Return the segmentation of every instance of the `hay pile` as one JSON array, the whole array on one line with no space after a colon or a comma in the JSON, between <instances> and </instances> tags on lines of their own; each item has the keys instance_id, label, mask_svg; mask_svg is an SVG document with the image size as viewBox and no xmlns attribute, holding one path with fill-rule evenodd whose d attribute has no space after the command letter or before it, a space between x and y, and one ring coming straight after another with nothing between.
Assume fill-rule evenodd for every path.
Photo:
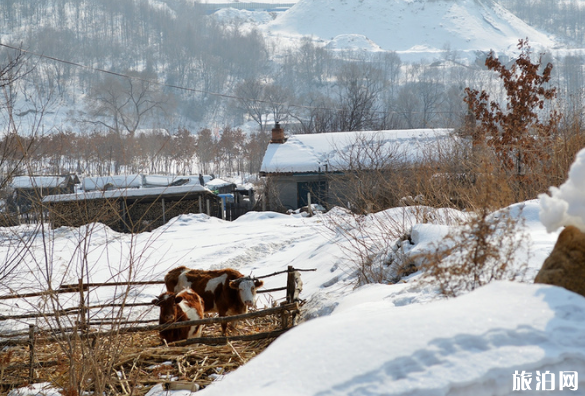
<instances>
[{"instance_id":1,"label":"hay pile","mask_svg":"<svg viewBox=\"0 0 585 396\"><path fill-rule=\"evenodd\" d=\"M106 338L96 338L75 343L67 342L44 344L40 342L35 346L35 364L32 382L51 382L56 388L66 389L70 385L72 372L81 373L89 364L106 371L111 368L111 374L105 376L108 390L113 394L123 394L145 395L153 385L173 381L182 381L194 383L203 388L223 375L238 368L263 351L273 340L272 338L255 341L231 341L226 344L214 346L199 344L184 346L167 345L161 342L157 332L123 334ZM13 388L28 384L30 366L29 357L29 348L25 346L4 348L0 353L0 393L4 393ZM280 330L282 325L279 317L275 315L239 321L235 330L229 330L230 335L254 334ZM221 335L221 329L219 324L204 326L203 337L217 337ZM91 383L91 374L76 374L85 378ZM87 390L91 390L90 384Z\"/></svg>"}]
</instances>

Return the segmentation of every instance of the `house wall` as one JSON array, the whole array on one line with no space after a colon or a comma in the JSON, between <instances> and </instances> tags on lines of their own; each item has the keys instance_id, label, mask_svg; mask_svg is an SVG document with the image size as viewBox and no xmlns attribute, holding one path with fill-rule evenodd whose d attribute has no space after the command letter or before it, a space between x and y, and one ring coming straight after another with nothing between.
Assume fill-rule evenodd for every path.
<instances>
[{"instance_id":1,"label":"house wall","mask_svg":"<svg viewBox=\"0 0 585 396\"><path fill-rule=\"evenodd\" d=\"M299 197L299 183L310 183L314 184L323 183L327 186L329 181L326 176L322 174L300 174L298 175L267 175L266 179L267 183L266 193L267 197L267 210L283 212L289 209L295 210L306 203L306 197ZM318 202L327 207L335 205L338 202L327 188L325 188L320 199L316 194L312 194L311 201L313 204Z\"/></svg>"},{"instance_id":2,"label":"house wall","mask_svg":"<svg viewBox=\"0 0 585 396\"><path fill-rule=\"evenodd\" d=\"M321 199L313 194L311 199L312 203L321 203L327 210L334 206L350 207L360 203L360 199L365 197L356 196L356 191L357 185L360 181L355 174L346 174L328 173L326 174L304 174L296 175L270 174L266 176L267 186L267 210L283 212L289 209L296 209L306 204L306 198L305 203L299 202L299 183L314 183L325 182L324 189L321 195ZM383 207L390 207L396 199L390 192L382 194L387 201ZM380 184L385 187L389 185L387 180ZM375 180L369 179L368 184L375 184ZM370 177L381 177L378 173ZM362 205L366 205L366 202L361 202ZM388 178L393 177L389 173Z\"/></svg>"}]
</instances>

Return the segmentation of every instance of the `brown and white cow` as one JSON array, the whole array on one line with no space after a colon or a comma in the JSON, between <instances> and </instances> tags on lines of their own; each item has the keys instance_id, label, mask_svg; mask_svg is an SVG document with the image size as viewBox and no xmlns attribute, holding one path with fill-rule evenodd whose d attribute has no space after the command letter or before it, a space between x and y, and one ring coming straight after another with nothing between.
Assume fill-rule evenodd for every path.
<instances>
[{"instance_id":1,"label":"brown and white cow","mask_svg":"<svg viewBox=\"0 0 585 396\"><path fill-rule=\"evenodd\" d=\"M203 319L203 307L204 303L199 295L190 289L186 289L176 293L167 291L152 301L153 304L160 307L159 325L178 322ZM203 325L164 330L159 331L160 338L168 342L173 342L179 340L195 337L200 337Z\"/></svg>"},{"instance_id":2,"label":"brown and white cow","mask_svg":"<svg viewBox=\"0 0 585 396\"><path fill-rule=\"evenodd\" d=\"M204 270L192 269L182 266L168 272L164 279L167 290L175 292L186 289L192 289L204 299L204 312L216 312L221 316L234 315L246 313L249 307L253 307L255 303L256 289L263 285L263 281L250 277L246 277L238 271L229 268L220 270ZM227 328L227 323L222 323L222 330L225 335Z\"/></svg>"}]
</instances>

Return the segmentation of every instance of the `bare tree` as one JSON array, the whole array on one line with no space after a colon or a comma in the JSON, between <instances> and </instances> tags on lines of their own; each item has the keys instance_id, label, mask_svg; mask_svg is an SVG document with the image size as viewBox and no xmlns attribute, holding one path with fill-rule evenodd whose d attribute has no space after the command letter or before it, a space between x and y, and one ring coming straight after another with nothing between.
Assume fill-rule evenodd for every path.
<instances>
[{"instance_id":1,"label":"bare tree","mask_svg":"<svg viewBox=\"0 0 585 396\"><path fill-rule=\"evenodd\" d=\"M164 116L174 105L171 97L163 92L154 75L147 72L140 72L128 71L125 77L114 76L108 75L92 89L86 100L86 116L81 122L103 127L117 133L126 132L132 135L149 120L153 120L160 116Z\"/></svg>"},{"instance_id":2,"label":"bare tree","mask_svg":"<svg viewBox=\"0 0 585 396\"><path fill-rule=\"evenodd\" d=\"M380 93L385 87L385 79L382 71L371 64L363 61L358 64L354 63L347 63L343 65L340 71L337 75L337 84L339 88L339 110L337 114L339 118L339 124L338 129L342 131L351 131L369 129L374 129L378 115L378 104L377 98Z\"/></svg>"},{"instance_id":3,"label":"bare tree","mask_svg":"<svg viewBox=\"0 0 585 396\"><path fill-rule=\"evenodd\" d=\"M235 94L237 97L237 106L244 111L258 124L261 131L263 132L266 130L267 120L267 116L269 112L269 107L265 99L265 89L264 85L261 81L254 79L248 79L238 85L235 90Z\"/></svg>"}]
</instances>

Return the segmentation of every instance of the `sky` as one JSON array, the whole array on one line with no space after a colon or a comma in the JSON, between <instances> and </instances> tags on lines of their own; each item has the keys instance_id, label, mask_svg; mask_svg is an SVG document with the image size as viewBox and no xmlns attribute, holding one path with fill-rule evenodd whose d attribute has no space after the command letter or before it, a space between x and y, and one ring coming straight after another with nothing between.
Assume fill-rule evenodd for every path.
<instances>
[{"instance_id":1,"label":"sky","mask_svg":"<svg viewBox=\"0 0 585 396\"><path fill-rule=\"evenodd\" d=\"M349 246L345 235L355 229L355 219L339 208L313 217L265 212L251 212L231 223L202 215L183 215L174 219L168 227L134 236L116 233L100 225L76 228L60 228L50 234L54 282L75 283L80 268L74 262L81 236L93 227L88 248L88 266L92 281L121 280L131 252L138 258L135 263L142 279L159 279L178 264L205 269L233 267L245 274L263 275L284 269L289 265L318 270L302 274L305 318L310 318L280 337L256 358L196 394L203 396L232 394L245 395L418 395L422 396L535 394L536 386L556 389L545 394L554 395L577 394L585 388L585 343L582 336L582 327L585 320L585 298L559 287L532 283L534 276L554 246L560 229L548 231L541 219L554 217L547 209L547 198L514 204L509 208L518 228L513 238L523 235L527 242L516 250L511 264L517 261L529 264L523 281L497 281L455 298L443 299L433 285L421 283L421 270L397 284L371 284L358 287L355 269L343 250ZM361 220L360 226L371 228L400 219L413 240L403 252L407 256L446 248L441 242L446 232L457 229L457 224L444 219L466 218L466 213L421 207L389 209ZM574 205L583 203L583 189L578 193L565 187L583 184L583 150L579 154L566 182L553 199L565 201L567 213L584 218L572 210ZM149 301L161 291L161 286L149 286L134 293L136 301ZM32 279L41 279L43 270L34 266L32 258L25 260L30 270L23 275L34 290ZM26 303L19 302L19 307L0 304L0 315L27 311ZM190 393L185 391L165 392L158 386L151 389L149 396L182 396ZM40 259L44 253L40 237L34 240L28 254ZM271 297L260 294L256 305L267 306L283 297L275 292ZM0 332L26 327L25 323L0 322ZM112 295L104 289L91 295L93 302L106 301ZM10 234L26 235L29 229L0 229L4 241ZM371 240L364 239L373 252L382 248L374 233L370 233ZM266 288L280 287L284 279L266 278ZM10 395L39 395L38 391L21 390ZM15 246L3 242L0 251L4 255ZM430 222L422 222L415 214L424 210ZM553 223L562 225L564 217L556 210L558 217ZM157 313L151 310L146 317L156 317ZM14 279L13 285L20 284L24 279Z\"/></svg>"}]
</instances>

